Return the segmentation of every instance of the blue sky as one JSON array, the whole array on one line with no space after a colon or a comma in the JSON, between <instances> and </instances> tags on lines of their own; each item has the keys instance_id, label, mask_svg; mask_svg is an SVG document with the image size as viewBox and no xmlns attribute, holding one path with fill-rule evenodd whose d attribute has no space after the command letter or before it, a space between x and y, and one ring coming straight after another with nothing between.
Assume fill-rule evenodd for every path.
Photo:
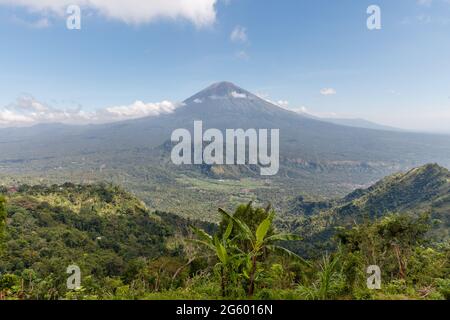
<instances>
[{"instance_id":1,"label":"blue sky","mask_svg":"<svg viewBox=\"0 0 450 320\"><path fill-rule=\"evenodd\" d=\"M64 109L70 114L81 111L87 114L115 107L136 109L135 101L142 101L142 107L161 108L162 101L169 110L181 101L214 82L226 80L292 109L303 110L318 116L362 118L393 126L424 131L450 132L450 0L263 0L155 0L151 1L87 0L0 0L0 125L17 122L16 113L28 112L37 105L46 113ZM81 3L81 30L67 30L64 10L66 3ZM370 31L366 28L367 6L375 4L381 8L382 29Z\"/></svg>"}]
</instances>

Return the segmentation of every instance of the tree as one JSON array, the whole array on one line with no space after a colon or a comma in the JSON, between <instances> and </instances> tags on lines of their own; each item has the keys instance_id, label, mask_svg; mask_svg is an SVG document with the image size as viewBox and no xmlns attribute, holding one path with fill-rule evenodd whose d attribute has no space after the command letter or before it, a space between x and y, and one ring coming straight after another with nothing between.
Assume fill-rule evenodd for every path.
<instances>
[{"instance_id":1,"label":"tree","mask_svg":"<svg viewBox=\"0 0 450 320\"><path fill-rule=\"evenodd\" d=\"M4 197L2 196L0 196L0 241L4 233L6 225L6 220L7 214L5 205L6 201Z\"/></svg>"},{"instance_id":2,"label":"tree","mask_svg":"<svg viewBox=\"0 0 450 320\"><path fill-rule=\"evenodd\" d=\"M216 266L219 270L221 281L221 292L223 297L228 296L229 292L228 288L229 282L237 280L236 277L236 269L242 264L244 256L239 248L237 247L235 242L230 238L233 228L233 221L230 220L226 229L220 236L218 235L212 236L205 232L205 231L195 227L191 227L191 228L200 240L190 240L208 248L213 252L219 261Z\"/></svg>"},{"instance_id":3,"label":"tree","mask_svg":"<svg viewBox=\"0 0 450 320\"><path fill-rule=\"evenodd\" d=\"M275 234L273 226L273 221L275 213L270 206L265 209L252 209L252 202L245 206L239 206L234 215L229 214L224 209L219 209L223 219L218 234L212 236L200 229L191 227L199 239L191 240L210 249L215 255L219 261L217 265L220 270L222 295L227 297L228 293L227 288L230 282L236 283L239 278L245 278L247 281L246 290L249 297L253 296L255 288L255 283L257 272L258 262L263 261L269 252L276 252L298 260L305 264L309 264L304 260L295 254L287 249L278 245L279 242L286 241L301 240L300 236L289 234ZM255 223L255 218L261 222ZM251 227L246 221L251 221Z\"/></svg>"},{"instance_id":4,"label":"tree","mask_svg":"<svg viewBox=\"0 0 450 320\"><path fill-rule=\"evenodd\" d=\"M338 234L338 238L345 248L347 252L352 253L360 252L365 259L365 264L370 265L374 264L379 265L387 276L397 275L402 279L406 278L408 271L408 262L416 247L422 244L426 241L426 235L430 228L430 215L425 213L417 217L410 214L390 214L377 221L357 226L350 230L342 230Z\"/></svg>"},{"instance_id":5,"label":"tree","mask_svg":"<svg viewBox=\"0 0 450 320\"><path fill-rule=\"evenodd\" d=\"M300 236L291 234L269 234L269 230L273 230L273 222L275 213L270 206L265 210L266 218L258 225L255 232L253 232L250 226L241 219L228 213L224 209L219 209L219 212L236 226L239 231L238 237L249 244L244 247L248 247L248 251L245 252L247 259L247 268L242 271L248 280L247 296L252 297L254 293L258 259L264 256L268 251L286 255L307 265L309 263L291 251L277 244L282 241L298 241L303 239ZM250 202L249 207L252 206Z\"/></svg>"}]
</instances>

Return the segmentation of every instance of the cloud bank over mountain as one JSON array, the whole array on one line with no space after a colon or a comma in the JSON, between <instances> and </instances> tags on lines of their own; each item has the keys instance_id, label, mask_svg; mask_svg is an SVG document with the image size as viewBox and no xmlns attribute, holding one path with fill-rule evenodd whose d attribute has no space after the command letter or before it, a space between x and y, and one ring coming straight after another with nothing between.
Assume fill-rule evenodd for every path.
<instances>
[{"instance_id":1,"label":"cloud bank over mountain","mask_svg":"<svg viewBox=\"0 0 450 320\"><path fill-rule=\"evenodd\" d=\"M39 101L30 95L22 95L13 103L0 109L0 127L27 126L43 123L85 124L89 124L104 123L146 117L157 116L174 112L183 103L176 103L168 101L164 101L155 103L146 103L139 100L129 105L116 106L104 108L94 111L84 111L81 106L71 109L60 109Z\"/></svg>"}]
</instances>

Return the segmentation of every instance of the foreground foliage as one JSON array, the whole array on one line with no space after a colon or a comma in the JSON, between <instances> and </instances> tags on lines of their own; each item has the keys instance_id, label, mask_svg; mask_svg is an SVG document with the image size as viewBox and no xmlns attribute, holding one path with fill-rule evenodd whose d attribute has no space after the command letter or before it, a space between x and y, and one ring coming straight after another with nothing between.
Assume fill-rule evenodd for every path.
<instances>
[{"instance_id":1,"label":"foreground foliage","mask_svg":"<svg viewBox=\"0 0 450 320\"><path fill-rule=\"evenodd\" d=\"M326 252L317 251L307 259L301 258L301 234L286 234L279 232L274 224L276 212L271 208L257 208L250 204L238 206L234 213L219 209L221 221L219 226L184 219L170 214L149 211L142 202L119 188L109 185L80 185L67 184L59 186L21 186L15 190L3 190L4 196L0 196L0 261L0 299L262 299L450 299L450 244L430 238L430 230L436 222L427 214L387 214L376 220L368 219L351 227L340 228L335 232L336 237L326 240L335 244ZM72 264L78 265L82 272L82 287L76 290L68 290L66 268ZM382 290L368 290L366 267L376 264L381 270Z\"/></svg>"}]
</instances>

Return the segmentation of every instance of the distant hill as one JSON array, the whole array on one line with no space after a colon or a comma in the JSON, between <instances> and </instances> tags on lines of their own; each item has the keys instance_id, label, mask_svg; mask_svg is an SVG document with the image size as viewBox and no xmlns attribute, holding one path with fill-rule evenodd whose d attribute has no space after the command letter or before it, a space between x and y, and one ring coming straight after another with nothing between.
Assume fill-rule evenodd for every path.
<instances>
[{"instance_id":1,"label":"distant hill","mask_svg":"<svg viewBox=\"0 0 450 320\"><path fill-rule=\"evenodd\" d=\"M371 217L378 217L386 212L425 211L441 212L450 217L450 172L446 169L435 164L425 165L425 166L413 169L405 173L397 174L387 177L366 190L357 190L345 198L336 210L338 214L344 215L354 210L361 214L367 214Z\"/></svg>"},{"instance_id":2,"label":"distant hill","mask_svg":"<svg viewBox=\"0 0 450 320\"><path fill-rule=\"evenodd\" d=\"M321 120L332 123L340 125L348 126L353 127L371 129L377 130L394 131L402 131L402 130L394 127L383 125L370 121L364 119L352 118L321 118Z\"/></svg>"},{"instance_id":3,"label":"distant hill","mask_svg":"<svg viewBox=\"0 0 450 320\"><path fill-rule=\"evenodd\" d=\"M296 113L305 117L317 120L335 124L345 126L360 128L376 130L389 131L407 131L397 128L380 124L360 118L339 118L335 117L333 118L316 116L307 112L301 111L296 111Z\"/></svg>"},{"instance_id":4,"label":"distant hill","mask_svg":"<svg viewBox=\"0 0 450 320\"><path fill-rule=\"evenodd\" d=\"M290 222L293 229L305 232L314 239L324 239L333 234L333 229L338 226L349 226L355 223L359 223L365 220L378 218L390 213L407 213L415 215L429 212L436 221L435 232L442 239L448 239L450 235L450 171L435 164L429 164L403 173L399 173L386 177L369 188L356 190L344 198L332 201L314 202L305 201L304 197L299 197L292 201L289 215L296 217ZM290 224L286 223L286 227Z\"/></svg>"}]
</instances>

